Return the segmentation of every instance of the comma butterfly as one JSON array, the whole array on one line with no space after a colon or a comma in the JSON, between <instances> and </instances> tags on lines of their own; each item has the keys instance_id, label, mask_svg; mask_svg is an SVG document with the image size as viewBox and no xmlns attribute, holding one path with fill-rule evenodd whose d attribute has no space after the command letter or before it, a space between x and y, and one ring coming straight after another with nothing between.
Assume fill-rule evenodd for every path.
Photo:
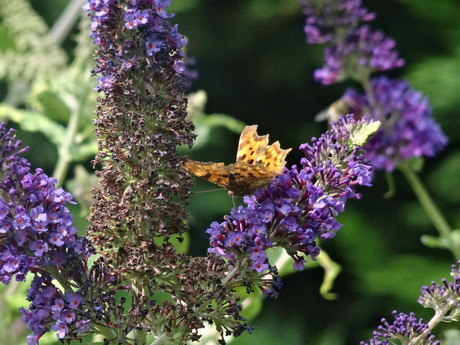
<instances>
[{"instance_id":1,"label":"comma butterfly","mask_svg":"<svg viewBox=\"0 0 460 345\"><path fill-rule=\"evenodd\" d=\"M224 165L224 163L188 161L184 164L184 168L191 173L228 190L230 195L237 196L242 196L251 194L258 189L267 185L278 175L282 173L284 165L286 164L285 157L291 149L282 150L278 141L272 144L267 146L269 140L267 135L259 136L257 133L257 125L246 126L240 136L236 161L234 164Z\"/></svg>"}]
</instances>

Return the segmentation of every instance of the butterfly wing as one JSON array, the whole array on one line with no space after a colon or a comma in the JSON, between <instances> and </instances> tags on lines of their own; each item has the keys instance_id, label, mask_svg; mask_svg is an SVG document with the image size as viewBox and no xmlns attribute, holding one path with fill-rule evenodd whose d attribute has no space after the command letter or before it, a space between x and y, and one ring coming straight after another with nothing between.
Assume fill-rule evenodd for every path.
<instances>
[{"instance_id":1,"label":"butterfly wing","mask_svg":"<svg viewBox=\"0 0 460 345\"><path fill-rule=\"evenodd\" d=\"M210 182L225 188L228 189L229 181L230 176L228 172L224 163L205 162L201 162L189 160L183 165L185 169L196 176L204 179Z\"/></svg>"},{"instance_id":2,"label":"butterfly wing","mask_svg":"<svg viewBox=\"0 0 460 345\"><path fill-rule=\"evenodd\" d=\"M262 164L251 165L245 162L238 162L228 165L224 165L223 163L205 162L201 162L189 160L184 165L185 169L196 176L222 187L228 190L230 195L241 196L248 195L260 188L269 184L278 173L266 171Z\"/></svg>"},{"instance_id":3,"label":"butterfly wing","mask_svg":"<svg viewBox=\"0 0 460 345\"><path fill-rule=\"evenodd\" d=\"M230 192L230 194L237 196L242 196L252 194L257 190L271 183L274 177L278 175L279 173L267 170L261 163L252 165L244 162L237 162L227 166L227 170L230 174L229 179L229 184L227 188Z\"/></svg>"},{"instance_id":4,"label":"butterfly wing","mask_svg":"<svg viewBox=\"0 0 460 345\"><path fill-rule=\"evenodd\" d=\"M236 161L245 162L249 164L255 164L257 160L257 157L262 149L267 145L269 140L267 135L259 136L257 133L257 125L253 125L251 126L246 126L240 136L238 149Z\"/></svg>"},{"instance_id":5,"label":"butterfly wing","mask_svg":"<svg viewBox=\"0 0 460 345\"><path fill-rule=\"evenodd\" d=\"M229 194L240 196L251 194L260 188L270 184L274 177L282 173L286 155L292 149L282 150L278 141L268 146L268 135L259 136L257 133L257 125L252 126L246 126L240 137L237 155L237 159L234 164L226 165L223 163L188 161L184 164L184 168L191 173L210 182L229 190Z\"/></svg>"},{"instance_id":6,"label":"butterfly wing","mask_svg":"<svg viewBox=\"0 0 460 345\"><path fill-rule=\"evenodd\" d=\"M277 141L271 145L264 147L258 155L256 163L258 164L262 164L266 170L276 174L275 176L282 173L284 165L286 164L285 158L288 153L292 149L287 149L285 150L281 149L280 145L278 141Z\"/></svg>"}]
</instances>

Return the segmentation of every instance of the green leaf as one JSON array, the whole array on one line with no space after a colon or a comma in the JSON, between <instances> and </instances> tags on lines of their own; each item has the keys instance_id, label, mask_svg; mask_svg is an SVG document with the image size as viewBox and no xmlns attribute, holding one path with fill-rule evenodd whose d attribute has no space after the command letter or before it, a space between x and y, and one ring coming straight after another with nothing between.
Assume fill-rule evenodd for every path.
<instances>
[{"instance_id":1,"label":"green leaf","mask_svg":"<svg viewBox=\"0 0 460 345\"><path fill-rule=\"evenodd\" d=\"M293 265L293 260L291 256L289 256L285 249L280 247L276 247L274 248L270 248L267 252L269 262L271 262L277 267L280 278L297 272L299 272L294 270ZM306 263L305 269L309 269L318 267L319 265L318 261L313 261L311 260Z\"/></svg>"},{"instance_id":2,"label":"green leaf","mask_svg":"<svg viewBox=\"0 0 460 345\"><path fill-rule=\"evenodd\" d=\"M436 166L435 169L428 178L429 185L437 197L444 199L455 204L460 204L460 193L453 193L453 187L456 182L454 181L460 181L460 152L457 150L451 150L444 158L441 165Z\"/></svg>"},{"instance_id":3,"label":"green leaf","mask_svg":"<svg viewBox=\"0 0 460 345\"><path fill-rule=\"evenodd\" d=\"M432 248L449 248L449 242L447 239L433 236L426 235L422 235L424 236L421 236L421 242L426 246Z\"/></svg>"},{"instance_id":4,"label":"green leaf","mask_svg":"<svg viewBox=\"0 0 460 345\"><path fill-rule=\"evenodd\" d=\"M351 135L348 141L348 145L351 149L357 146L362 146L366 144L369 140L377 131L381 125L380 121L376 121L367 124L365 123L350 130Z\"/></svg>"},{"instance_id":5,"label":"green leaf","mask_svg":"<svg viewBox=\"0 0 460 345\"><path fill-rule=\"evenodd\" d=\"M202 114L193 118L194 123L196 128L195 133L197 134L197 138L194 144L194 149L198 149L200 147L205 145L209 141L211 132L213 128L217 128L222 127L227 129L235 133L240 134L245 126L244 122L236 119L231 116L224 114L214 114L208 115Z\"/></svg>"},{"instance_id":6,"label":"green leaf","mask_svg":"<svg viewBox=\"0 0 460 345\"><path fill-rule=\"evenodd\" d=\"M261 311L263 304L263 300L261 290L257 289L249 294L247 293L247 289L244 287L237 287L236 292L241 298L241 304L243 305L243 309L241 315L247 319L253 319L259 315Z\"/></svg>"},{"instance_id":7,"label":"green leaf","mask_svg":"<svg viewBox=\"0 0 460 345\"><path fill-rule=\"evenodd\" d=\"M31 106L36 110L46 115L50 119L64 124L68 122L71 112L65 101L54 91L52 86L47 83L43 81L34 81L30 99Z\"/></svg>"},{"instance_id":8,"label":"green leaf","mask_svg":"<svg viewBox=\"0 0 460 345\"><path fill-rule=\"evenodd\" d=\"M456 345L460 344L460 330L456 329L449 329L445 331L444 332L444 336L445 338L443 344L446 345Z\"/></svg>"},{"instance_id":9,"label":"green leaf","mask_svg":"<svg viewBox=\"0 0 460 345\"><path fill-rule=\"evenodd\" d=\"M181 235L183 236L177 235L171 236L169 239L169 243L171 243L178 253L183 254L187 253L189 248L190 242L190 236L186 233ZM160 246L166 243L164 237L160 236L154 238L155 243ZM180 236L183 239L179 240Z\"/></svg>"},{"instance_id":10,"label":"green leaf","mask_svg":"<svg viewBox=\"0 0 460 345\"><path fill-rule=\"evenodd\" d=\"M9 120L18 124L23 130L33 132L39 132L43 134L54 144L58 146L62 143L65 137L65 128L61 125L52 121L46 116L43 113L17 109L4 104L0 104L0 118L2 121Z\"/></svg>"},{"instance_id":11,"label":"green leaf","mask_svg":"<svg viewBox=\"0 0 460 345\"><path fill-rule=\"evenodd\" d=\"M96 141L89 141L91 142L84 143L77 145L73 145L73 146L69 148L69 153L71 156L73 161L81 161L85 160L89 157L93 157L97 151L98 150L97 143Z\"/></svg>"}]
</instances>

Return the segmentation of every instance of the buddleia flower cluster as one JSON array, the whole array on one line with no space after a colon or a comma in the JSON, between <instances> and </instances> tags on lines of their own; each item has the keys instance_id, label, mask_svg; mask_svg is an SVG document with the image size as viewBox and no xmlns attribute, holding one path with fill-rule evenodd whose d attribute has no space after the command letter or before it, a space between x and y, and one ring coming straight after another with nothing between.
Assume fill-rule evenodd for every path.
<instances>
[{"instance_id":1,"label":"buddleia flower cluster","mask_svg":"<svg viewBox=\"0 0 460 345\"><path fill-rule=\"evenodd\" d=\"M373 98L352 89L347 90L342 98L353 110L355 116L377 120L384 124L382 130L377 133L365 147L368 157L375 168L387 171L392 171L401 163L415 157L430 157L435 155L447 144L447 139L439 125L434 121L428 100L422 93L411 88L408 82L404 80L393 80L383 76L372 78L370 83Z\"/></svg>"},{"instance_id":2,"label":"buddleia flower cluster","mask_svg":"<svg viewBox=\"0 0 460 345\"><path fill-rule=\"evenodd\" d=\"M171 0L88 0L84 8L91 20L91 36L96 45L94 74L98 76L96 90L102 93L96 109L95 130L99 150L94 162L100 185L93 192L94 203L89 214L88 239L78 236L66 204L73 202L70 194L55 187L56 181L39 170L31 173L29 163L19 156L23 151L11 132L0 126L1 161L0 198L0 279L6 284L14 277L21 282L29 272L34 275L27 298L31 302L28 309L22 307L23 320L33 332L28 341L29 345L36 345L44 333L53 330L61 341L82 340L84 335L97 334L104 344L182 344L200 340L200 331L207 324L214 325L224 344L224 337L251 330L241 313L243 305L235 291L238 287L260 288L265 295L275 296L280 283L275 267L268 259L269 248L282 247L294 260L294 268L302 269L307 259L315 260L320 250L316 240L333 238L342 225L335 218L343 210L348 199L361 197L354 189L359 185L370 186L372 167L361 148L378 128L378 123L346 116L331 125L331 129L320 137L299 147L305 156L298 165L287 169L268 186L245 198L245 205L233 210L221 223L214 222L208 230L211 246L207 256L194 258L180 253L178 246L187 230L185 209L192 180L183 167L186 158L177 153L177 146L192 146L194 125L186 119L187 100L185 96L191 77L183 51L185 39L170 21L173 15L167 10ZM340 25L357 27L358 21L350 17ZM89 269L86 260L95 251L98 258ZM372 16L360 9L356 17L368 21Z\"/></svg>"},{"instance_id":3,"label":"buddleia flower cluster","mask_svg":"<svg viewBox=\"0 0 460 345\"><path fill-rule=\"evenodd\" d=\"M215 325L222 338L226 335L238 335L249 328L240 314L242 306L234 290L244 279L244 271L229 275L224 261L214 254L200 259L178 253L177 244L183 241L182 235L188 230L184 205L188 200L189 189L193 181L183 167L185 157L177 153L177 146L191 146L194 138L193 125L186 119L187 100L185 93L191 81L183 51L185 40L170 20L174 15L167 10L171 0L89 0L84 7L91 20L92 37L97 47L95 55L96 67L94 71L99 81L96 90L104 94L98 100L95 122L99 151L94 161L99 179L99 188L93 192L94 203L89 218L88 236L102 257L96 263L106 268L107 275L116 277L120 289L125 289L125 300L111 301L118 306L106 311L98 324L106 342L112 344L145 344L148 336L155 343L184 343L201 339L199 331L207 324ZM131 308L123 307L126 299L132 304Z\"/></svg>"},{"instance_id":4,"label":"buddleia flower cluster","mask_svg":"<svg viewBox=\"0 0 460 345\"><path fill-rule=\"evenodd\" d=\"M395 339L402 344L409 344L412 340L420 337L421 339L420 344L427 345L440 345L440 341L436 340L434 335L427 331L429 327L422 319L417 319L414 313L407 314L394 311L393 312L394 321L390 323L384 318L381 320L382 324L378 327L378 331L374 331L374 336L368 343L361 341L359 345L390 345L395 343L391 340Z\"/></svg>"},{"instance_id":5,"label":"buddleia flower cluster","mask_svg":"<svg viewBox=\"0 0 460 345\"><path fill-rule=\"evenodd\" d=\"M29 162L21 156L28 148L21 148L21 141L14 139L15 133L13 129L7 130L5 124L0 124L0 281L7 285L13 277L18 281L24 281L29 273L34 276L26 298L30 302L29 309L21 308L23 320L34 333L28 336L28 345L38 344L39 338L50 329L58 332L57 335L60 340L66 335L86 332L89 328L89 320L81 311L83 297L80 288L87 277L88 269L85 263L93 250L86 238L79 236L73 224L73 218L66 205L73 203L71 194L55 186L57 181L49 177L40 169L31 171Z\"/></svg>"},{"instance_id":6,"label":"buddleia flower cluster","mask_svg":"<svg viewBox=\"0 0 460 345\"><path fill-rule=\"evenodd\" d=\"M456 265L452 265L451 270L452 281L443 278L441 284L433 282L428 286L423 286L418 301L423 307L433 309L435 314L431 320L426 323L421 319L417 319L414 313L406 314L393 311L394 321L390 322L383 318L382 323L374 333L373 338L367 343L362 340L361 345L388 345L393 344L395 340L402 344L441 345L440 341L435 339L435 336L430 332L434 327L440 323L445 322L460 321L460 260Z\"/></svg>"},{"instance_id":7,"label":"buddleia flower cluster","mask_svg":"<svg viewBox=\"0 0 460 345\"><path fill-rule=\"evenodd\" d=\"M315 79L325 85L335 83L348 78L362 83L363 91L351 89L345 92L340 103L358 118L381 121L382 125L380 130L365 147L368 157L376 169L391 171L401 163L415 157L432 156L442 150L447 143L447 139L439 126L433 119L427 99L419 92L412 89L406 80L393 80L383 76L372 77L372 73L387 71L404 65L404 61L395 49L396 42L382 32L373 30L368 24L375 18L375 14L362 7L361 0L330 0L324 1L300 0L306 18L305 29L308 44L325 44L325 66L315 71Z\"/></svg>"},{"instance_id":8,"label":"buddleia flower cluster","mask_svg":"<svg viewBox=\"0 0 460 345\"><path fill-rule=\"evenodd\" d=\"M361 0L328 0L324 1L308 0L300 0L306 19L304 30L309 44L319 44L328 43L325 52L325 64L322 69L315 70L315 79L326 85L331 84L350 77L359 80L375 71L383 71L403 66L404 60L400 58L394 48L397 42L380 31L374 31L369 25L361 25L362 23L372 21L376 15L361 7Z\"/></svg>"},{"instance_id":9,"label":"buddleia flower cluster","mask_svg":"<svg viewBox=\"0 0 460 345\"><path fill-rule=\"evenodd\" d=\"M330 130L317 139L313 139L312 145L304 144L299 147L305 156L300 162L300 166L294 166L280 175L267 187L259 190L252 195L244 198L245 205L234 209L221 223L213 222L207 231L210 236L210 251L226 258L232 265L241 266L250 265L253 270L259 273L268 271L275 278L276 272L268 260L267 250L274 247L283 247L294 260L294 269L303 269L307 257L314 260L321 251L315 240L333 238L342 225L335 218L344 208L347 199L361 197L355 190L356 185L370 186L372 167L364 157L363 152L359 147L356 140L362 133L366 138L379 127L364 121L355 121L351 114L332 124ZM265 286L259 286L265 295L276 294L276 283L273 288Z\"/></svg>"}]
</instances>

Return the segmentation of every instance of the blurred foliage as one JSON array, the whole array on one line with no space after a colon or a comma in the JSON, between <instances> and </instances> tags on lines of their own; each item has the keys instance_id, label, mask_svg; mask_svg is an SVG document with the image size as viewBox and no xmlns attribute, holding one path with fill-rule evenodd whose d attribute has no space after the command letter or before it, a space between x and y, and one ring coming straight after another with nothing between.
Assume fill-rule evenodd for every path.
<instances>
[{"instance_id":1,"label":"blurred foliage","mask_svg":"<svg viewBox=\"0 0 460 345\"><path fill-rule=\"evenodd\" d=\"M259 124L260 133L270 133L271 140L279 140L283 147L295 148L288 157L288 164L297 164L301 156L296 147L325 131L326 125L313 122L314 116L339 98L350 83L345 83L324 87L313 80L313 71L324 63L322 46L306 46L303 28L304 19L296 0L173 0L174 20L188 40L187 54L197 60L194 68L199 74L193 85L194 96L190 100L190 115L197 127L198 141L193 151L181 147L182 152L194 159L230 163L235 159L239 133L244 124ZM243 304L252 306L244 312L255 327L252 335L244 334L232 344L285 344L350 345L369 338L382 317L390 317L393 309L408 313L412 310L427 321L431 314L416 303L420 287L447 275L454 260L446 250L435 248L437 234L400 173L394 172L394 196L388 200L383 197L389 189L384 173L377 173L373 188L361 189L364 198L349 202L340 220L344 225L335 238L321 245L342 269L330 292L336 294L336 300L327 300L321 295L320 288L324 281L324 272L315 262L306 271L293 273L288 264L281 266L284 286L278 299L261 302L260 296L249 295ZM76 195L79 205L72 208L78 229L83 230L87 224L84 217L91 202L88 190L96 184L90 163L96 149L92 131L92 119L96 95L92 90L96 80L90 78L92 45L87 35L87 24L83 20L61 44L47 38L48 28L56 23L69 1L0 1L0 99L0 118L19 130L17 136L32 148L27 156L34 168L41 167L50 174L56 171L56 162L65 161L66 168L58 175L66 187ZM372 24L396 39L397 46L407 63L406 67L392 72L393 77L408 78L412 86L430 97L435 117L450 138L450 144L443 153L424 162L421 175L453 228L460 228L459 202L460 118L455 111L459 108L460 42L460 3L456 0L429 2L422 0L363 0L363 5L377 13L377 20ZM226 191L191 194L190 213L190 254L205 255L209 243L205 231L213 220L220 221L233 205ZM17 309L24 301L24 284L1 286L0 314L4 325L11 332L0 332L0 344L25 344L24 331ZM458 344L459 334L446 326L446 344ZM215 187L200 179L193 191L209 190ZM53 334L43 340L43 344L57 343ZM68 119L77 123L68 126Z\"/></svg>"}]
</instances>

